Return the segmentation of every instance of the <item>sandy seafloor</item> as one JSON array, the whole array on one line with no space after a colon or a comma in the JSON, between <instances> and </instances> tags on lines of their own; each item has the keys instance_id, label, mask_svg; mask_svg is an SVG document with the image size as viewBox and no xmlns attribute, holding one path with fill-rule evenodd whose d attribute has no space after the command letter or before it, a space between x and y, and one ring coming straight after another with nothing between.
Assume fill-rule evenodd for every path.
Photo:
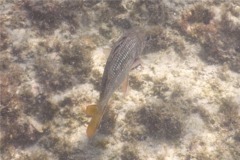
<instances>
[{"instance_id":1,"label":"sandy seafloor","mask_svg":"<svg viewBox=\"0 0 240 160\"><path fill-rule=\"evenodd\" d=\"M0 139L0 160L104 160L108 159L141 160L240 160L240 0L158 0L143 1L133 0L112 1L52 0L0 0ZM115 92L110 101L108 110L104 117L98 132L94 138L90 140L86 137L86 128L90 118L85 115L84 110L87 105L96 103L98 99L102 74L107 57L113 44L125 30L133 27L141 27L148 37L147 45L141 58L143 62L142 68L137 68L130 73L130 90L125 98L120 89Z\"/></svg>"}]
</instances>

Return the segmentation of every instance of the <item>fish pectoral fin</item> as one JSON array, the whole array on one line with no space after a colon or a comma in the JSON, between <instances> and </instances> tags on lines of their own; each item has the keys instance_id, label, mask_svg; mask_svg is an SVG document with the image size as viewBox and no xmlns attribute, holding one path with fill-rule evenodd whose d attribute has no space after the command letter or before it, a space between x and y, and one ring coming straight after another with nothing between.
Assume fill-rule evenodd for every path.
<instances>
[{"instance_id":1,"label":"fish pectoral fin","mask_svg":"<svg viewBox=\"0 0 240 160\"><path fill-rule=\"evenodd\" d=\"M129 75L127 75L127 76L124 80L122 84L122 88L123 96L126 97L127 93L128 95L129 85Z\"/></svg>"},{"instance_id":2,"label":"fish pectoral fin","mask_svg":"<svg viewBox=\"0 0 240 160\"><path fill-rule=\"evenodd\" d=\"M97 105L90 105L88 106L87 106L85 111L88 116L93 116L97 114Z\"/></svg>"},{"instance_id":3,"label":"fish pectoral fin","mask_svg":"<svg viewBox=\"0 0 240 160\"><path fill-rule=\"evenodd\" d=\"M98 127L100 123L102 116L102 114L95 114L97 115L93 116L87 128L87 132L86 130L87 136L88 138L92 138L96 133Z\"/></svg>"},{"instance_id":4,"label":"fish pectoral fin","mask_svg":"<svg viewBox=\"0 0 240 160\"><path fill-rule=\"evenodd\" d=\"M140 65L142 69L143 67L143 63L140 58L139 58L135 59L135 60L132 65L131 68L131 70L133 70L139 67Z\"/></svg>"},{"instance_id":5,"label":"fish pectoral fin","mask_svg":"<svg viewBox=\"0 0 240 160\"><path fill-rule=\"evenodd\" d=\"M107 57L110 55L111 49L112 48L103 48L103 52L106 56Z\"/></svg>"}]
</instances>

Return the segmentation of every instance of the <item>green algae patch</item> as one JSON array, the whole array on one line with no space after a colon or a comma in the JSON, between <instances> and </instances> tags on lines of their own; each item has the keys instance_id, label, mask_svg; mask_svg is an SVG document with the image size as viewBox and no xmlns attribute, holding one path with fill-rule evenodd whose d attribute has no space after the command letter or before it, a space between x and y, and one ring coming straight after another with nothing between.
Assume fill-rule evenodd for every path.
<instances>
[{"instance_id":1,"label":"green algae patch","mask_svg":"<svg viewBox=\"0 0 240 160\"><path fill-rule=\"evenodd\" d=\"M126 114L126 118L128 122L129 120L129 125L136 126L136 128L132 129L132 133L131 134L134 138L134 139L138 137L138 138L143 137L141 138L146 139L146 137L150 137L154 139L164 139L170 141L178 140L182 136L184 128L183 118L182 111L179 111L181 110L177 108L177 106L166 104L168 103L156 104L155 103L151 105L142 106L139 110L134 112L130 111ZM137 126L141 126L141 129L137 132L136 132L138 127Z\"/></svg>"}]
</instances>

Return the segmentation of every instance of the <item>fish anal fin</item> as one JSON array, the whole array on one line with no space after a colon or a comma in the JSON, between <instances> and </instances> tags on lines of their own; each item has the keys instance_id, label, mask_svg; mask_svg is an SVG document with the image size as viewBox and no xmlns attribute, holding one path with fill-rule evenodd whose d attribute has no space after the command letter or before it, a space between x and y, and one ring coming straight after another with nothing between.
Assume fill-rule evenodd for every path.
<instances>
[{"instance_id":1,"label":"fish anal fin","mask_svg":"<svg viewBox=\"0 0 240 160\"><path fill-rule=\"evenodd\" d=\"M91 105L87 106L85 111L88 116L95 116L93 115L97 114L97 105Z\"/></svg>"},{"instance_id":2,"label":"fish anal fin","mask_svg":"<svg viewBox=\"0 0 240 160\"><path fill-rule=\"evenodd\" d=\"M127 75L122 84L122 88L123 96L126 97L127 93L128 95L129 85L129 75Z\"/></svg>"},{"instance_id":3,"label":"fish anal fin","mask_svg":"<svg viewBox=\"0 0 240 160\"><path fill-rule=\"evenodd\" d=\"M102 116L101 114L97 114L93 117L92 118L87 128L87 132L86 130L87 136L89 138L91 138L96 134L98 126L99 126Z\"/></svg>"}]
</instances>

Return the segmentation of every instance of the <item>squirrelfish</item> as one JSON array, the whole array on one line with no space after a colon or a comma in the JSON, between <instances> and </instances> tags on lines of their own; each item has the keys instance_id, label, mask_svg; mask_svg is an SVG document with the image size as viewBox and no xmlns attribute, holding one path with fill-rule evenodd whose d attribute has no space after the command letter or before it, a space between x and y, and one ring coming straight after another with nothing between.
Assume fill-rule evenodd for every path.
<instances>
[{"instance_id":1,"label":"squirrelfish","mask_svg":"<svg viewBox=\"0 0 240 160\"><path fill-rule=\"evenodd\" d=\"M102 80L100 93L100 97L98 103L94 105L87 106L86 111L87 114L92 117L92 118L87 128L87 136L90 138L94 136L105 112L108 104L109 99L116 89L124 82L125 90L126 90L128 83L128 75L131 70L137 66L140 65L140 61L139 56L142 53L145 46L145 35L142 29L132 29L125 32L114 45L107 60L104 70Z\"/></svg>"}]
</instances>

